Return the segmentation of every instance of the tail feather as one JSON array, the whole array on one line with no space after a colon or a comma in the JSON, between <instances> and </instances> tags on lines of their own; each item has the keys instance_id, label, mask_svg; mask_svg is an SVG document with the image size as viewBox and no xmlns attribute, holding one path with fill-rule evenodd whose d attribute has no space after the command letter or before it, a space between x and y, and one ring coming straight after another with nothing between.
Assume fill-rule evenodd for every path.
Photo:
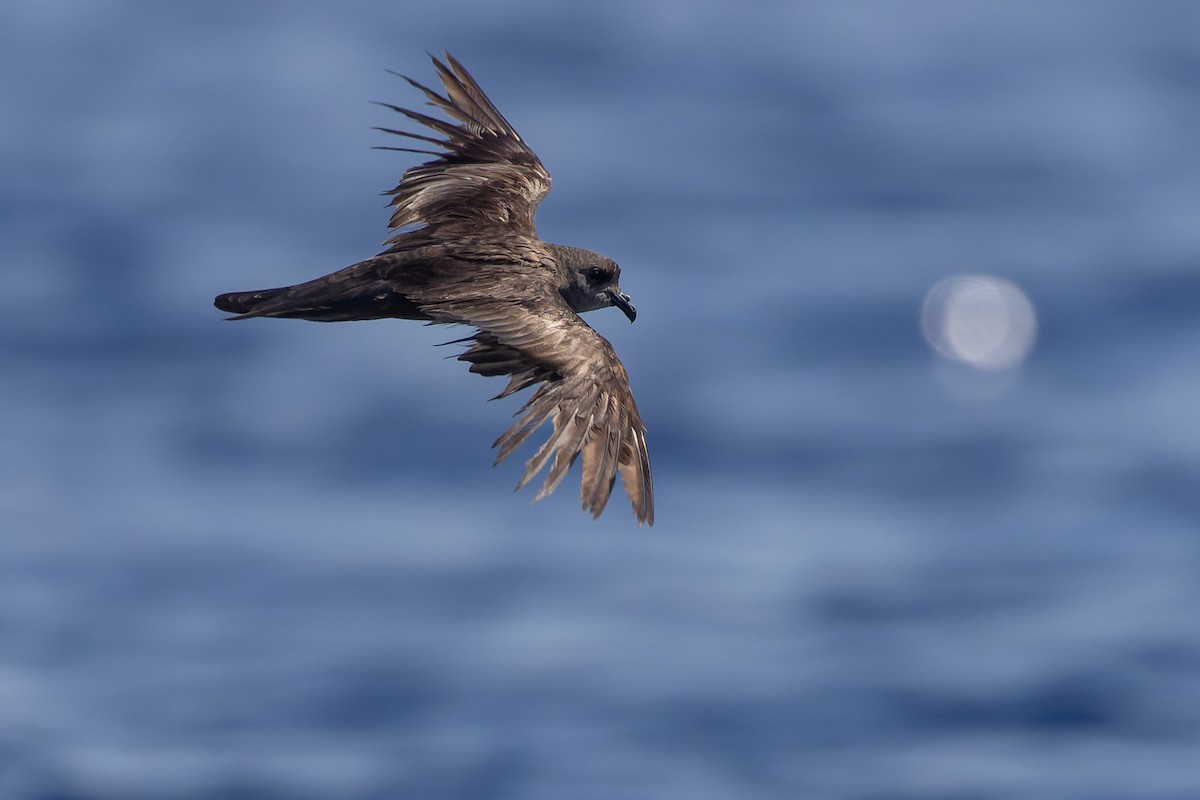
<instances>
[{"instance_id":1,"label":"tail feather","mask_svg":"<svg viewBox=\"0 0 1200 800\"><path fill-rule=\"evenodd\" d=\"M322 277L291 286L270 289L220 294L213 302L217 308L235 315L229 319L243 319L255 317L294 318L316 321L342 321L376 319L393 317L426 320L431 319L403 289L403 282L398 279L396 265L400 255L389 254L370 259Z\"/></svg>"},{"instance_id":2,"label":"tail feather","mask_svg":"<svg viewBox=\"0 0 1200 800\"><path fill-rule=\"evenodd\" d=\"M241 319L265 315L261 312L255 312L256 307L263 306L279 296L286 289L271 289L249 292L238 292L222 294L216 297L213 305L220 310L237 315L229 319Z\"/></svg>"},{"instance_id":3,"label":"tail feather","mask_svg":"<svg viewBox=\"0 0 1200 800\"><path fill-rule=\"evenodd\" d=\"M398 292L385 280L359 284L327 277L295 286L245 292L226 293L216 297L213 304L219 309L235 315L227 319L238 320L256 317L291 318L326 322L377 319L390 317L426 320L432 319L421 310L418 304Z\"/></svg>"}]
</instances>

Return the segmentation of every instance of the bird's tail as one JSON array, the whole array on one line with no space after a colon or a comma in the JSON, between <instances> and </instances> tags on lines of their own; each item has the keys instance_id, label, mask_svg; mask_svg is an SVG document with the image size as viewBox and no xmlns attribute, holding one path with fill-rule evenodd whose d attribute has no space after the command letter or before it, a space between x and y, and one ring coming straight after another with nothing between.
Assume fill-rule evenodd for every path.
<instances>
[{"instance_id":1,"label":"bird's tail","mask_svg":"<svg viewBox=\"0 0 1200 800\"><path fill-rule=\"evenodd\" d=\"M395 298L386 286L364 285L347 285L318 280L307 284L271 289L223 294L215 298L214 304L218 309L235 314L228 319L238 320L256 317L289 318L328 322L382 318L395 315L395 307L402 298Z\"/></svg>"},{"instance_id":2,"label":"bird's tail","mask_svg":"<svg viewBox=\"0 0 1200 800\"><path fill-rule=\"evenodd\" d=\"M387 281L376 278L363 280L364 276L347 270L304 283L281 288L221 294L213 302L217 308L235 315L229 318L235 320L257 317L290 318L327 322L374 319L392 317L429 320L416 303L396 291Z\"/></svg>"},{"instance_id":3,"label":"bird's tail","mask_svg":"<svg viewBox=\"0 0 1200 800\"><path fill-rule=\"evenodd\" d=\"M273 289L245 292L237 292L222 294L216 297L214 301L214 306L223 311L237 315L230 319L241 319L258 316L265 316L270 315L269 308L276 304L272 302L276 300L287 290L284 288Z\"/></svg>"}]
</instances>

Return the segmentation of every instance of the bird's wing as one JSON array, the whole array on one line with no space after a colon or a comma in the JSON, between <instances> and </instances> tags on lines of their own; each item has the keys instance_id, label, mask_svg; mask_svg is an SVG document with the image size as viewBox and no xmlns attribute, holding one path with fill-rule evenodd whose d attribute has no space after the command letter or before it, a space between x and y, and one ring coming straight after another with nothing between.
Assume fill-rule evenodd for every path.
<instances>
[{"instance_id":1,"label":"bird's wing","mask_svg":"<svg viewBox=\"0 0 1200 800\"><path fill-rule=\"evenodd\" d=\"M407 170L390 193L395 209L388 226L397 230L412 224L423 224L430 228L464 226L477 231L480 227L497 226L535 237L534 219L537 206L550 190L552 179L538 158L492 103L464 67L447 52L448 65L431 56L447 95L443 96L403 75L404 79L424 93L431 104L459 122L457 124L387 103L381 104L429 128L442 137L386 128L378 129L434 145L442 150L399 147L380 148L434 155L438 158Z\"/></svg>"},{"instance_id":2,"label":"bird's wing","mask_svg":"<svg viewBox=\"0 0 1200 800\"><path fill-rule=\"evenodd\" d=\"M470 371L487 376L509 375L511 381L498 398L540 384L518 413L520 419L492 445L498 449L497 464L504 460L547 420L552 420L553 431L527 463L518 490L554 459L535 501L553 492L577 458L582 457L581 501L583 508L598 518L608 501L616 476L620 476L639 523L654 524L653 487L643 422L633 396L626 371L610 344L556 296L545 301L472 299L424 304L421 308L439 321L460 321L478 327L476 335L458 341L473 343L457 359L471 363Z\"/></svg>"}]
</instances>

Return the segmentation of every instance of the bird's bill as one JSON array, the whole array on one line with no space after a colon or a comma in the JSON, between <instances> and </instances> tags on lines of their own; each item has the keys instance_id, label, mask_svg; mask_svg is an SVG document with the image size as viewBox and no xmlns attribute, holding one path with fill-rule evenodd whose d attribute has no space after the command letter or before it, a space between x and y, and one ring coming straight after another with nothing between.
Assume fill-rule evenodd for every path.
<instances>
[{"instance_id":1,"label":"bird's bill","mask_svg":"<svg viewBox=\"0 0 1200 800\"><path fill-rule=\"evenodd\" d=\"M620 309L627 317L631 323L634 322L637 314L635 307L632 305L630 296L618 291L620 290L612 287L608 292L612 305Z\"/></svg>"}]
</instances>

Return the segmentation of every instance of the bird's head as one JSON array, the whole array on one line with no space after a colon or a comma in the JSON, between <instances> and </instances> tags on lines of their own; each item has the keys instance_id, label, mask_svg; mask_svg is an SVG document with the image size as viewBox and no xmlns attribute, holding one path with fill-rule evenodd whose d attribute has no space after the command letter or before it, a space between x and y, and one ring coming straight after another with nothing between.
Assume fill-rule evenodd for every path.
<instances>
[{"instance_id":1,"label":"bird's head","mask_svg":"<svg viewBox=\"0 0 1200 800\"><path fill-rule=\"evenodd\" d=\"M622 292L619 286L620 267L611 259L596 252L560 245L550 245L556 256L565 280L561 293L571 308L578 313L614 306L620 309L632 323L636 317L636 311L629 296Z\"/></svg>"}]
</instances>

